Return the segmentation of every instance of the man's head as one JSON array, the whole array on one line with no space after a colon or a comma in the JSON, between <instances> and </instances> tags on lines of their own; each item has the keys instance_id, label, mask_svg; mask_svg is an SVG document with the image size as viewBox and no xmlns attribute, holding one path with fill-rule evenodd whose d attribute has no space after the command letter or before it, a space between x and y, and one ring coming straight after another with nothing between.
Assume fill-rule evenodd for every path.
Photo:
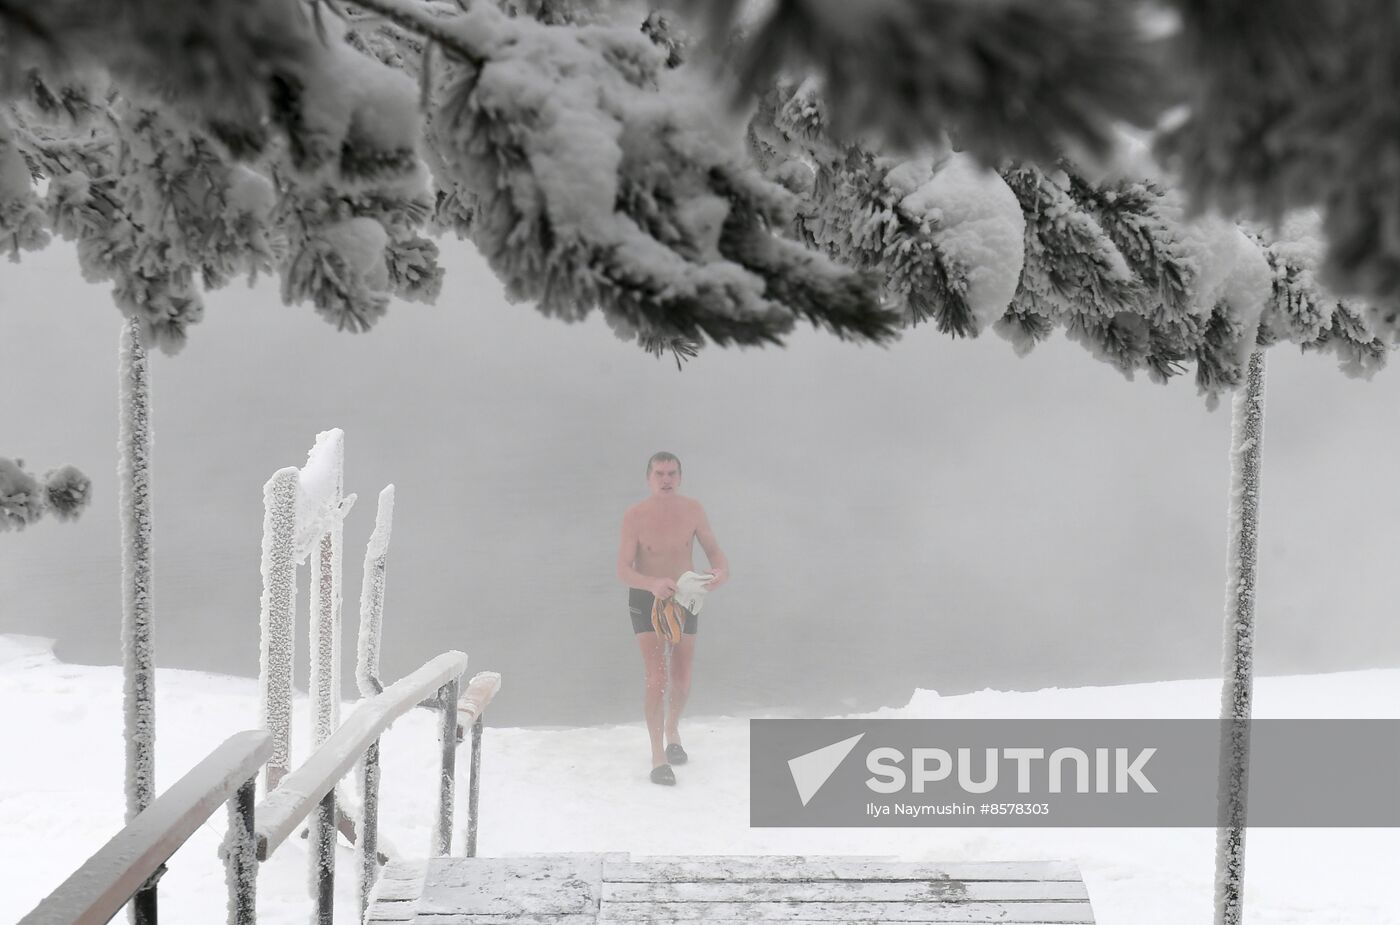
<instances>
[{"instance_id":1,"label":"man's head","mask_svg":"<svg viewBox=\"0 0 1400 925\"><path fill-rule=\"evenodd\" d=\"M652 455L648 462L647 471L647 481L653 495L672 495L681 483L681 463L677 456L669 452L661 451Z\"/></svg>"}]
</instances>

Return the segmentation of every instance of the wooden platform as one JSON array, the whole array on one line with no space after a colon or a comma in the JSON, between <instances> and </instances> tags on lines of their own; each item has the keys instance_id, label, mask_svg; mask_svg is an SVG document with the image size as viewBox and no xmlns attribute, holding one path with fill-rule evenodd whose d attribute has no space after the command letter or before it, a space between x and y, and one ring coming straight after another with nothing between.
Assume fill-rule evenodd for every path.
<instances>
[{"instance_id":1,"label":"wooden platform","mask_svg":"<svg viewBox=\"0 0 1400 925\"><path fill-rule=\"evenodd\" d=\"M1094 922L1086 889L1075 865L1065 862L913 863L834 857L741 856L631 857L624 854L571 854L506 858L447 858L389 864L375 892L366 922L387 925L634 925L641 923L748 923L781 922L793 925L936 923L943 922L1039 925Z\"/></svg>"}]
</instances>

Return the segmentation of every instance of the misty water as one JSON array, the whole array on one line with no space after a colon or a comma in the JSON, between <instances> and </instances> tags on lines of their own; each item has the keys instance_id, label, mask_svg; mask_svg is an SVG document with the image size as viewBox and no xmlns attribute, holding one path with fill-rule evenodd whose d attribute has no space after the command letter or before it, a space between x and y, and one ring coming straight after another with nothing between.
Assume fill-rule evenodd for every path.
<instances>
[{"instance_id":1,"label":"misty water","mask_svg":"<svg viewBox=\"0 0 1400 925\"><path fill-rule=\"evenodd\" d=\"M380 488L394 482L397 494L386 601L383 675L392 681L446 648L468 651L472 670L500 670L505 684L489 719L498 724L563 725L640 720L642 669L614 568L622 510L643 496L646 457L663 448L684 460L683 492L701 500L733 567L733 580L710 598L700 619L692 715L819 715L905 703L916 687L951 693L1218 675L1223 611L1229 406L1209 412L1189 381L1134 384L1058 336L1023 360L994 335L959 342L922 327L885 351L799 329L786 350L705 351L682 372L617 340L598 318L570 325L504 302L499 286L475 257L454 246L448 287L437 307L397 304L371 334L339 334L305 307L282 307L271 285L216 294L181 355L153 359L156 647L161 666L256 675L263 482L278 468L302 463L317 431L338 426L346 432L346 488L360 497L345 526L344 646L350 690L363 554ZM1400 378L1390 369L1369 384L1345 379L1327 359L1273 351L1265 451L1258 638L1261 673L1283 673L1398 664L1400 497L1392 468L1400 438ZM60 657L78 663L119 663L120 581L115 472L115 353L120 317L103 290L80 282L72 254L58 248L0 270L6 405L2 453L23 457L36 472L70 461L95 479L95 502L80 521L0 535L0 632L56 637ZM305 678L306 569L301 570L299 664Z\"/></svg>"}]
</instances>

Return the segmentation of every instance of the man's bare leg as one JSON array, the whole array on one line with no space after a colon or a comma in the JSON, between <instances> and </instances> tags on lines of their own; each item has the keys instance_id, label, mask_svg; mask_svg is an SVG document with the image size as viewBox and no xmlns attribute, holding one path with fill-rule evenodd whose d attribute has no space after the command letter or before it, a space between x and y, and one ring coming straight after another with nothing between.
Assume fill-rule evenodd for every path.
<instances>
[{"instance_id":1,"label":"man's bare leg","mask_svg":"<svg viewBox=\"0 0 1400 925\"><path fill-rule=\"evenodd\" d=\"M661 637L651 632L636 634L645 669L644 712L651 744L653 769L667 763L662 733L665 708L666 681L665 644Z\"/></svg>"},{"instance_id":2,"label":"man's bare leg","mask_svg":"<svg viewBox=\"0 0 1400 925\"><path fill-rule=\"evenodd\" d=\"M690 693L696 635L682 635L681 641L672 647L670 669L669 703L666 714L665 737L668 744L682 745L678 729L678 725Z\"/></svg>"}]
</instances>

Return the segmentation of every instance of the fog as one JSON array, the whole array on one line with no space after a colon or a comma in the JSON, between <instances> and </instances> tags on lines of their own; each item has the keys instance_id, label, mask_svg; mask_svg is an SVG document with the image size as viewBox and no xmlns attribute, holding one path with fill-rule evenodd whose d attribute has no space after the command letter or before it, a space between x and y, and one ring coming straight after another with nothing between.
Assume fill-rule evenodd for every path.
<instances>
[{"instance_id":1,"label":"fog","mask_svg":"<svg viewBox=\"0 0 1400 925\"><path fill-rule=\"evenodd\" d=\"M571 326L504 300L500 286L466 246L447 242L449 281L437 306L397 304L369 335L338 333L307 308L282 306L271 284L216 293L181 355L152 359L156 659L160 666L256 675L263 482L278 468L302 463L317 431L340 426L346 433L346 488L360 497L345 526L344 644L353 660L361 566L380 488L397 485L384 626L384 675L391 681L448 647L505 676L490 719L502 724L558 725L640 719L642 669L614 568L622 510L645 495L644 466L652 451L668 449L684 460L683 492L702 501L734 571L732 581L708 600L701 616L691 714L800 715L905 703L915 686L947 693L1217 676L1221 662L1230 414L1228 404L1209 412L1191 382L1131 382L1058 336L1022 360L996 335L957 341L922 326L888 349L858 347L803 328L785 349L705 350L682 371L615 339L600 318ZM1400 535L1400 370L1383 371L1370 383L1345 378L1330 359L1284 346L1270 351L1260 544L1257 671L1274 674L1399 665ZM0 382L8 395L0 454L23 457L33 472L72 462L94 479L95 501L81 519L0 535L0 632L55 637L63 660L104 665L120 661L119 527L116 516L116 347L121 318L103 289L82 282L72 250L58 246L0 269ZM302 569L298 666L305 678L306 569Z\"/></svg>"}]
</instances>

